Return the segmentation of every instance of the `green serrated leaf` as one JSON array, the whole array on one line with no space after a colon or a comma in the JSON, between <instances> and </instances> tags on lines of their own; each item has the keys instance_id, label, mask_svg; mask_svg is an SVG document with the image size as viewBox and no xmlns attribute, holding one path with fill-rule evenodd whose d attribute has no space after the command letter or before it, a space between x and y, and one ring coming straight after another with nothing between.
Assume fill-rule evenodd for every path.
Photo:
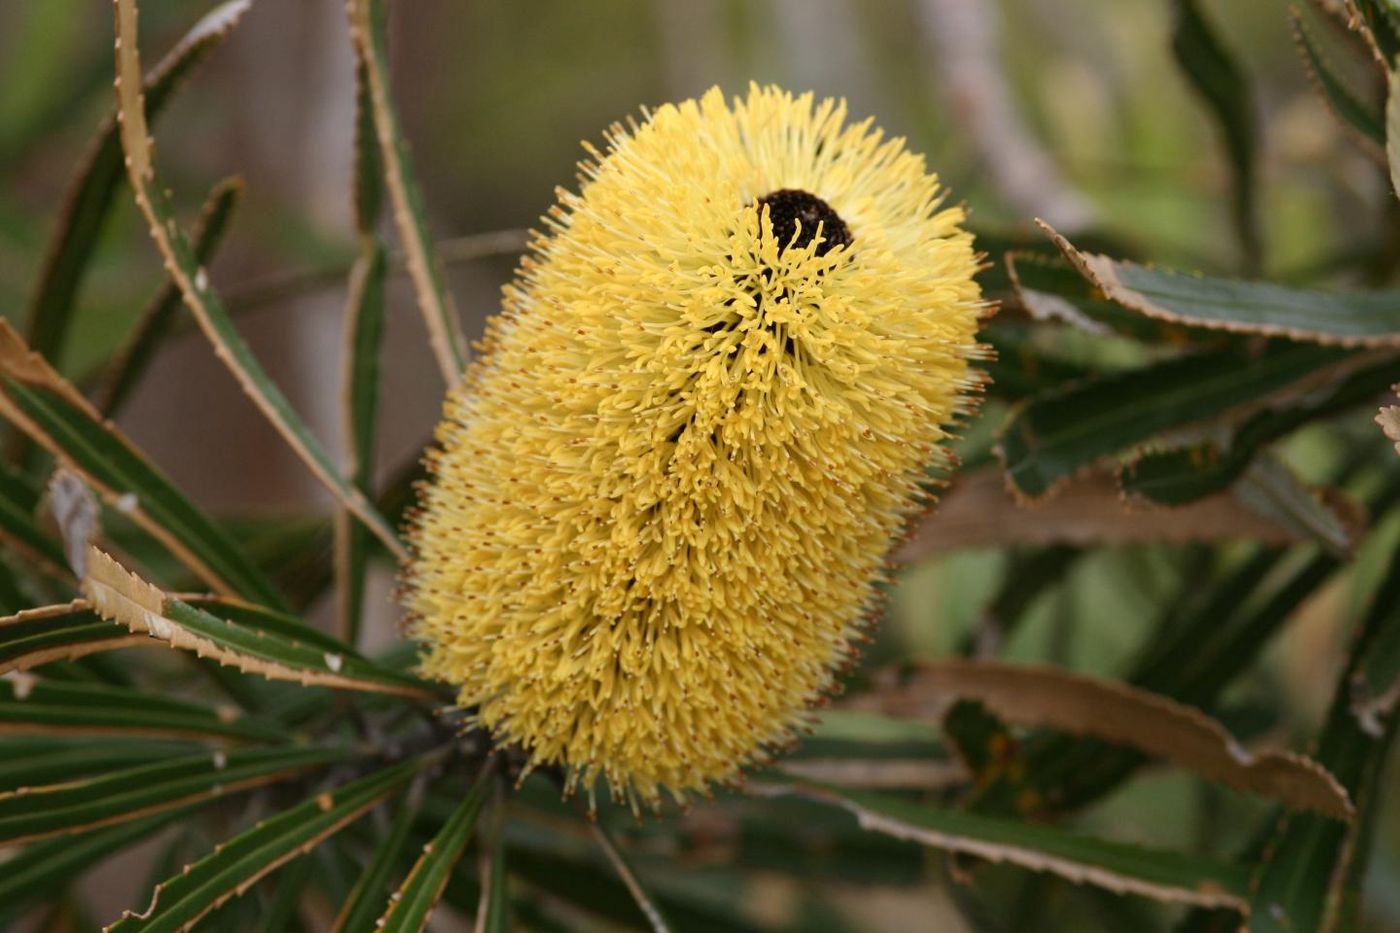
<instances>
[{"instance_id":1,"label":"green serrated leaf","mask_svg":"<svg viewBox=\"0 0 1400 933\"><path fill-rule=\"evenodd\" d=\"M127 515L214 588L277 607L281 597L261 573L246 560L227 533L188 500L129 440L90 406L77 390L42 360L32 354L9 325L0 320L0 412L90 483L107 503Z\"/></svg>"},{"instance_id":2,"label":"green serrated leaf","mask_svg":"<svg viewBox=\"0 0 1400 933\"><path fill-rule=\"evenodd\" d=\"M1310 422L1334 416L1355 407L1369 404L1375 396L1400 379L1400 362L1388 360L1346 376L1331 386L1322 388L1296 403L1260 412L1241 424L1223 444L1209 442L1146 454L1124 468L1120 475L1120 483L1124 491L1163 505L1181 505L1226 489L1242 475L1262 448Z\"/></svg>"},{"instance_id":3,"label":"green serrated leaf","mask_svg":"<svg viewBox=\"0 0 1400 933\"><path fill-rule=\"evenodd\" d=\"M62 578L70 574L61 543L53 536L40 529L35 517L40 493L23 475L13 471L8 466L0 465L0 537L49 575Z\"/></svg>"},{"instance_id":4,"label":"green serrated leaf","mask_svg":"<svg viewBox=\"0 0 1400 933\"><path fill-rule=\"evenodd\" d=\"M410 167L409 156L392 98L383 0L350 0L347 6L352 40L369 95L373 124L380 146L380 156L409 270L440 369L449 386L455 386L464 373L467 356L457 311L443 278L441 264L428 231L422 196Z\"/></svg>"},{"instance_id":5,"label":"green serrated leaf","mask_svg":"<svg viewBox=\"0 0 1400 933\"><path fill-rule=\"evenodd\" d=\"M387 836L376 842L373 857L357 879L333 926L334 933L374 933L376 921L383 911L383 907L394 889L393 880L398 866L407 861L410 833L419 811L419 795L411 792L398 802L398 808Z\"/></svg>"},{"instance_id":6,"label":"green serrated leaf","mask_svg":"<svg viewBox=\"0 0 1400 933\"><path fill-rule=\"evenodd\" d=\"M116 116L108 116L89 155L77 173L61 220L50 242L48 254L29 308L27 331L30 344L48 360L60 359L76 296L91 257L123 177L123 155ZM224 39L251 6L251 0L229 0L203 17L141 82L147 120L156 121L183 79Z\"/></svg>"},{"instance_id":7,"label":"green serrated leaf","mask_svg":"<svg viewBox=\"0 0 1400 933\"><path fill-rule=\"evenodd\" d=\"M384 329L384 292L388 251L377 229L381 211L383 188L380 159L374 121L372 93L364 60L357 64L357 110L354 193L360 252L351 271L346 319L348 352L343 379L350 458L349 480L367 496L372 496L380 381L379 361ZM364 592L371 542L367 527L356 523L347 510L339 512L336 520L339 631L348 642L358 644L363 612Z\"/></svg>"},{"instance_id":8,"label":"green serrated leaf","mask_svg":"<svg viewBox=\"0 0 1400 933\"><path fill-rule=\"evenodd\" d=\"M1165 901L1210 906L1241 906L1248 897L1248 868L1184 853L1155 850L1075 834L1057 827L952 810L937 809L891 796L802 783L761 788L766 793L796 793L847 809L867 828L942 849L996 861L1005 861L1036 871L1053 873L1077 883L1086 883L1121 893L1130 893Z\"/></svg>"},{"instance_id":9,"label":"green serrated leaf","mask_svg":"<svg viewBox=\"0 0 1400 933\"><path fill-rule=\"evenodd\" d=\"M128 175L138 204L147 221L151 238L167 263L168 272L204 332L245 391L317 479L379 537L402 560L408 556L395 531L360 491L350 484L263 369L235 327L174 214L168 193L156 174L153 149L137 90L140 62L137 31L137 6L135 0L116 0L118 99L122 143Z\"/></svg>"},{"instance_id":10,"label":"green serrated leaf","mask_svg":"<svg viewBox=\"0 0 1400 933\"><path fill-rule=\"evenodd\" d=\"M1106 297L1129 310L1165 322L1210 330L1285 338L1292 341L1347 347L1400 347L1400 290L1326 291L1295 288L1269 283L1184 273L1117 260L1105 255L1082 252L1043 223L1042 227L1079 272Z\"/></svg>"},{"instance_id":11,"label":"green serrated leaf","mask_svg":"<svg viewBox=\"0 0 1400 933\"><path fill-rule=\"evenodd\" d=\"M1194 88L1212 110L1221 129L1234 176L1232 190L1233 217L1246 271L1257 271L1262 262L1262 245L1255 202L1256 159L1254 106L1251 92L1242 69L1203 16L1195 0L1174 0L1175 20L1171 43L1173 52Z\"/></svg>"},{"instance_id":12,"label":"green serrated leaf","mask_svg":"<svg viewBox=\"0 0 1400 933\"><path fill-rule=\"evenodd\" d=\"M182 599L188 606L229 623L326 652L337 652L348 658L364 659L362 654L341 640L316 628L301 618L242 601L220 597L190 595Z\"/></svg>"},{"instance_id":13,"label":"green serrated leaf","mask_svg":"<svg viewBox=\"0 0 1400 933\"><path fill-rule=\"evenodd\" d=\"M140 914L126 913L122 919L107 928L108 933L169 933L190 928L202 917L294 857L307 852L401 788L430 761L424 757L379 770L282 812L226 841L212 853L159 885L147 910Z\"/></svg>"},{"instance_id":14,"label":"green serrated leaf","mask_svg":"<svg viewBox=\"0 0 1400 933\"><path fill-rule=\"evenodd\" d=\"M210 801L248 788L294 777L314 768L345 760L349 755L340 749L294 749L276 748L201 752L195 755L152 762L84 780L25 788L0 795L0 846L61 835L77 833L150 815L169 808Z\"/></svg>"},{"instance_id":15,"label":"green serrated leaf","mask_svg":"<svg viewBox=\"0 0 1400 933\"><path fill-rule=\"evenodd\" d=\"M192 808L178 808L157 815L101 829L72 838L59 838L32 844L5 861L0 877L0 921L4 921L9 910L33 903L70 884L85 871L104 859L137 843L193 812Z\"/></svg>"},{"instance_id":16,"label":"green serrated leaf","mask_svg":"<svg viewBox=\"0 0 1400 933\"><path fill-rule=\"evenodd\" d=\"M1157 344L1177 345L1209 335L1198 330L1135 314L1110 301L1062 256L1031 252L1008 253L1005 260L1017 301L1036 321L1059 320L1096 334L1111 332ZM1046 381L1056 381L1054 375L1036 373L1033 380L1041 388Z\"/></svg>"},{"instance_id":17,"label":"green serrated leaf","mask_svg":"<svg viewBox=\"0 0 1400 933\"><path fill-rule=\"evenodd\" d=\"M377 923L377 928L385 933L418 933L426 927L429 916L441 897L449 877L471 838L484 802L495 778L488 769L479 775L455 811L428 845L400 887L391 898L389 909Z\"/></svg>"},{"instance_id":18,"label":"green serrated leaf","mask_svg":"<svg viewBox=\"0 0 1400 933\"><path fill-rule=\"evenodd\" d=\"M257 924L252 933L281 933L289 929L301 929L295 920L298 904L306 889L315 865L314 859L308 854L300 857L278 871L271 879L264 881L263 885L275 885L269 908L259 913Z\"/></svg>"},{"instance_id":19,"label":"green serrated leaf","mask_svg":"<svg viewBox=\"0 0 1400 933\"><path fill-rule=\"evenodd\" d=\"M499 820L491 835L488 873L489 885L482 895L485 899L484 904L478 908L481 921L478 928L484 933L508 933L512 929L510 901L507 883L507 864L503 820ZM498 810L504 815L503 802L498 802Z\"/></svg>"},{"instance_id":20,"label":"green serrated leaf","mask_svg":"<svg viewBox=\"0 0 1400 933\"><path fill-rule=\"evenodd\" d=\"M1301 16L1294 10L1290 15L1296 41L1309 73L1335 116L1363 139L1379 147L1385 147L1386 137L1384 115L1375 112L1375 108L1360 98L1332 68L1308 30Z\"/></svg>"},{"instance_id":21,"label":"green serrated leaf","mask_svg":"<svg viewBox=\"0 0 1400 933\"><path fill-rule=\"evenodd\" d=\"M85 683L46 680L23 674L15 678L0 680L0 735L116 735L189 739L218 739L257 742L279 741L287 736L277 726L237 714L134 689Z\"/></svg>"},{"instance_id":22,"label":"green serrated leaf","mask_svg":"<svg viewBox=\"0 0 1400 933\"><path fill-rule=\"evenodd\" d=\"M57 660L72 660L89 654L148 643L144 637L132 635L127 629L101 619L91 612L80 602L23 611L16 615L0 619L0 672L21 671Z\"/></svg>"},{"instance_id":23,"label":"green serrated leaf","mask_svg":"<svg viewBox=\"0 0 1400 933\"><path fill-rule=\"evenodd\" d=\"M1028 497L1041 496L1091 463L1146 441L1163 431L1221 417L1234 409L1253 404L1342 360L1345 353L1334 348L1279 344L1256 356L1231 348L1177 358L1128 372L1103 376L1080 384L1042 394L1015 409L1004 426L998 451L1012 484Z\"/></svg>"},{"instance_id":24,"label":"green serrated leaf","mask_svg":"<svg viewBox=\"0 0 1400 933\"><path fill-rule=\"evenodd\" d=\"M444 696L438 689L416 678L378 665L336 642L333 650L326 650L327 635L308 636L300 623L246 605L224 614L258 618L257 627L240 624L169 595L125 570L101 550L88 548L88 574L82 585L97 613L133 631L148 634L176 648L191 651L247 673L258 674L276 680L403 696L431 702ZM218 611L220 603L208 602L207 606Z\"/></svg>"},{"instance_id":25,"label":"green serrated leaf","mask_svg":"<svg viewBox=\"0 0 1400 933\"><path fill-rule=\"evenodd\" d=\"M123 346L115 355L108 369L97 408L108 418L115 417L145 373L161 342L168 336L176 314L182 303L179 289L171 282L163 285ZM215 186L202 209L193 239L195 257L202 266L211 262L226 232L233 213L242 197L242 180L235 177L226 179Z\"/></svg>"},{"instance_id":26,"label":"green serrated leaf","mask_svg":"<svg viewBox=\"0 0 1400 933\"><path fill-rule=\"evenodd\" d=\"M1338 511L1323 500L1315 490L1304 483L1291 468L1275 457L1265 454L1256 457L1244 472L1235 488L1235 496L1250 509L1281 526L1295 530L1302 538L1316 540L1338 557L1348 556L1355 547L1354 534Z\"/></svg>"},{"instance_id":27,"label":"green serrated leaf","mask_svg":"<svg viewBox=\"0 0 1400 933\"><path fill-rule=\"evenodd\" d=\"M1324 929L1324 917L1342 910L1355 922L1366 853L1358 849L1358 839L1366 839L1370 823L1378 818L1384 765L1398 729L1394 708L1359 716L1354 703L1355 680L1362 675L1370 653L1379 645L1394 641L1393 630L1400 629L1400 555L1392 555L1386 575L1357 631L1345 670L1339 678L1315 756L1332 771L1358 804L1358 818L1350 825L1312 815L1291 814L1276 821L1274 836L1265 848L1265 858L1252 883L1253 896L1248 928L1252 931L1288 931ZM1361 861L1362 871L1349 862Z\"/></svg>"},{"instance_id":28,"label":"green serrated leaf","mask_svg":"<svg viewBox=\"0 0 1400 933\"><path fill-rule=\"evenodd\" d=\"M0 737L0 792L14 791L22 787L73 780L176 756L194 753L198 747L185 743L123 740L73 739L11 735Z\"/></svg>"}]
</instances>

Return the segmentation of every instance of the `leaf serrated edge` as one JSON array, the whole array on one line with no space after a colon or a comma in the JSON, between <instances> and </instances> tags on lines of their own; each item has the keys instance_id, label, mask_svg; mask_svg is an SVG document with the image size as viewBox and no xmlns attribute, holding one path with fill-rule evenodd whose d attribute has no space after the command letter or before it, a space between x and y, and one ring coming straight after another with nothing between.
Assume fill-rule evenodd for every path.
<instances>
[{"instance_id":1,"label":"leaf serrated edge","mask_svg":"<svg viewBox=\"0 0 1400 933\"><path fill-rule=\"evenodd\" d=\"M259 674L269 679L293 682L306 686L322 686L435 700L438 696L427 688L362 679L310 668L297 668L230 650L166 617L167 606L172 599L160 589L129 571L96 546L89 548L88 573L82 584L85 593L98 615L165 642L177 649L186 650L250 674Z\"/></svg>"},{"instance_id":2,"label":"leaf serrated edge","mask_svg":"<svg viewBox=\"0 0 1400 933\"><path fill-rule=\"evenodd\" d=\"M52 280L58 272L59 262L70 248L72 226L91 180L92 173L104 148L116 141L116 115L112 114L105 119L87 149L67 193L56 229L48 245L40 268L39 283L29 305L26 329L33 341L38 335L38 316L54 286ZM155 66L142 80L143 89L150 90L167 81L175 71L189 66L189 57L199 54L228 35L251 6L252 0L228 0L201 18ZM43 351L50 352L57 349L35 341Z\"/></svg>"},{"instance_id":3,"label":"leaf serrated edge","mask_svg":"<svg viewBox=\"0 0 1400 933\"><path fill-rule=\"evenodd\" d=\"M1123 283L1116 270L1117 265L1134 265L1100 254L1085 253L1079 250L1045 221L1037 217L1035 223L1060 250L1067 260L1095 287L1114 303L1153 319L1223 332L1278 337L1317 345L1350 348L1400 348L1400 331L1384 334L1363 336L1330 334L1280 325L1254 324L1185 314L1155 304L1139 291Z\"/></svg>"},{"instance_id":4,"label":"leaf serrated edge","mask_svg":"<svg viewBox=\"0 0 1400 933\"><path fill-rule=\"evenodd\" d=\"M376 40L371 0L345 0L352 43L368 82L382 164L409 273L414 284L419 306L430 334L430 342L441 372L450 389L457 386L464 374L467 357L455 306L443 282L439 263L415 206L415 181L409 174L401 144L401 134Z\"/></svg>"},{"instance_id":5,"label":"leaf serrated edge","mask_svg":"<svg viewBox=\"0 0 1400 933\"><path fill-rule=\"evenodd\" d=\"M1019 664L990 660L944 659L882 674L873 689L850 702L849 708L871 710L891 715L941 717L943 708L956 699L977 700L1006 722L1093 736L1171 761L1213 781L1271 797L1295 809L1313 810L1338 820L1349 820L1354 810L1346 791L1329 771L1311 758L1288 751L1250 753L1217 721L1196 708L1129 684L1084 675L1051 666Z\"/></svg>"},{"instance_id":6,"label":"leaf serrated edge","mask_svg":"<svg viewBox=\"0 0 1400 933\"><path fill-rule=\"evenodd\" d=\"M1169 903L1182 903L1211 908L1228 908L1248 914L1249 904L1242 894L1214 883L1206 883L1194 888L1174 886L1132 877L1103 867L1035 850L1029 847L974 838L916 825L873 811L850 796L822 786L800 781L789 784L755 782L745 784L745 791L753 796L771 797L795 795L840 807L855 816L861 828L930 847L973 856L995 863L1009 863L1035 871L1051 873L1077 884L1088 884L1121 894L1134 894Z\"/></svg>"},{"instance_id":7,"label":"leaf serrated edge","mask_svg":"<svg viewBox=\"0 0 1400 933\"><path fill-rule=\"evenodd\" d=\"M1332 95L1328 93L1328 82L1322 71L1327 68L1327 58L1312 40L1299 10L1291 6L1289 14L1292 34L1302 60L1305 73L1328 109L1343 129L1366 155L1378 163L1384 163L1385 155L1382 143L1383 130L1378 138L1345 117ZM1344 94L1358 111L1364 114L1366 108L1343 80L1329 69L1337 94Z\"/></svg>"},{"instance_id":8,"label":"leaf serrated edge","mask_svg":"<svg viewBox=\"0 0 1400 933\"><path fill-rule=\"evenodd\" d=\"M116 88L123 149L126 154L126 166L137 205L147 221L149 233L163 260L168 276L179 288L187 305L206 334L218 358L228 367L245 393L322 485L372 530L397 559L405 561L410 557L404 544L366 497L340 476L311 434L294 418L289 405L251 359L241 359L236 347L220 333L218 322L226 316L206 283L184 266L181 256L190 252L189 245L174 218L157 201L153 148L145 117L137 36L137 8L135 0L115 0L116 38Z\"/></svg>"},{"instance_id":9,"label":"leaf serrated edge","mask_svg":"<svg viewBox=\"0 0 1400 933\"><path fill-rule=\"evenodd\" d=\"M75 461L46 431L29 417L0 385L0 416L11 422L52 455L66 469L79 476L98 493L107 505L124 513L155 539L199 578L219 592L228 595L236 595L237 589L163 525L152 518L138 501L133 504L125 494L109 487ZM6 320L0 319L0 374L51 392L89 418L115 443L126 447L133 456L145 461L144 455L113 425L105 420L77 390L57 373L41 355L29 348L17 331Z\"/></svg>"}]
</instances>

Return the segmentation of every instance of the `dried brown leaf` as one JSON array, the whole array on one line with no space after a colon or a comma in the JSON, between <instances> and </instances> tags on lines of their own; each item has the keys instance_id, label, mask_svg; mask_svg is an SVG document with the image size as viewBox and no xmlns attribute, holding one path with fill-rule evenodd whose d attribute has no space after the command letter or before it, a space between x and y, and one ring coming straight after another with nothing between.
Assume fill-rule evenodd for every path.
<instances>
[{"instance_id":1,"label":"dried brown leaf","mask_svg":"<svg viewBox=\"0 0 1400 933\"><path fill-rule=\"evenodd\" d=\"M1273 798L1293 808L1317 811L1337 819L1350 819L1354 810L1345 790L1325 768L1307 757L1288 752L1249 753L1218 722L1197 709L1123 683L1096 678L1051 667L1011 664L1002 661L952 659L922 663L908 671L886 671L877 680L874 690L851 701L850 707L900 716L939 719L952 701L975 699L1005 721L1024 726L1046 727L1130 746L1152 756L1165 759L1219 783Z\"/></svg>"},{"instance_id":2,"label":"dried brown leaf","mask_svg":"<svg viewBox=\"0 0 1400 933\"><path fill-rule=\"evenodd\" d=\"M1400 406L1391 405L1380 408L1374 420L1380 427L1385 435L1394 445L1397 454L1400 454ZM1400 385L1393 387L1397 394L1400 394Z\"/></svg>"},{"instance_id":3,"label":"dried brown leaf","mask_svg":"<svg viewBox=\"0 0 1400 933\"><path fill-rule=\"evenodd\" d=\"M986 468L958 477L936 507L916 526L907 542L893 555L897 561L912 561L958 548L995 547L1026 543L1122 544L1152 541L1175 543L1246 539L1285 544L1297 540L1297 534L1256 514L1229 494L1214 495L1179 508L1137 507L1125 501L1113 476L1098 470L1065 482L1054 497L1022 503L1007 489L999 469Z\"/></svg>"}]
</instances>

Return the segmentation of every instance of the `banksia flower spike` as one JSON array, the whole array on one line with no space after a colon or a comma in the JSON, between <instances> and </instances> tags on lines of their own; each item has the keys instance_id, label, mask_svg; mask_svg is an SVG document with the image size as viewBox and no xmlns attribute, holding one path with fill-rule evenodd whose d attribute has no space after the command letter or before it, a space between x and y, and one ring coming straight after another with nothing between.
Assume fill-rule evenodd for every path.
<instances>
[{"instance_id":1,"label":"banksia flower spike","mask_svg":"<svg viewBox=\"0 0 1400 933\"><path fill-rule=\"evenodd\" d=\"M847 124L844 104L757 86L729 105L719 91L649 113L640 125L611 128L607 153L591 150L579 193L560 192L465 381L448 399L416 525L407 599L426 674L459 686L459 700L499 742L521 747L532 765L557 764L591 793L601 774L616 795L655 805L662 793L702 792L791 740L851 657L889 551L910 517L927 505L919 486L949 425L970 403L980 297L972 239L919 157L866 122Z\"/></svg>"}]
</instances>

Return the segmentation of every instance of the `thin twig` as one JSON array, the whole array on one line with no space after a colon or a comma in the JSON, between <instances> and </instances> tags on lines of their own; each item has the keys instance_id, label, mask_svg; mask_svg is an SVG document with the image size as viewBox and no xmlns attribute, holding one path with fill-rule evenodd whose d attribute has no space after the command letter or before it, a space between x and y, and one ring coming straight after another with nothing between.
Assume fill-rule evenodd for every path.
<instances>
[{"instance_id":1,"label":"thin twig","mask_svg":"<svg viewBox=\"0 0 1400 933\"><path fill-rule=\"evenodd\" d=\"M588 825L592 835L631 894L634 900L656 933L670 933L670 927L660 909L651 899L642 887L608 833L595 820L589 820Z\"/></svg>"}]
</instances>

